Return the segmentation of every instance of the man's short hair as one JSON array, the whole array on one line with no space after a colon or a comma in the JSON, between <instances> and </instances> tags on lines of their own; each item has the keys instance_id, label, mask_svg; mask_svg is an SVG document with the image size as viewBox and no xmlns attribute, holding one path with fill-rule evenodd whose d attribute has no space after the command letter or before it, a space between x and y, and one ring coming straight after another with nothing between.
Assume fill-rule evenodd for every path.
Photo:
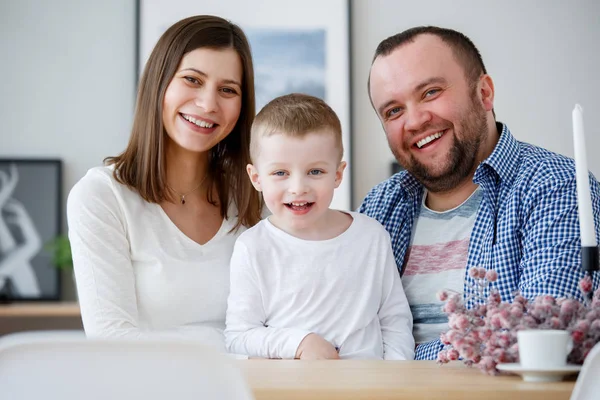
<instances>
[{"instance_id":1,"label":"man's short hair","mask_svg":"<svg viewBox=\"0 0 600 400\"><path fill-rule=\"evenodd\" d=\"M477 81L482 74L487 74L480 52L469 38L460 32L450 29L433 26L421 26L409 29L395 35L389 37L381 42L376 49L372 62L373 62L380 56L387 56L396 49L407 43L412 43L417 36L428 34L434 35L438 37L451 48L458 62L462 65L466 78L473 84Z\"/></svg>"},{"instance_id":2,"label":"man's short hair","mask_svg":"<svg viewBox=\"0 0 600 400\"><path fill-rule=\"evenodd\" d=\"M276 134L281 134L292 137L301 138L311 133L319 133L332 134L339 149L340 162L343 156L342 130L340 121L333 109L324 101L316 97L299 93L291 93L274 99L264 106L255 118L251 130L250 152L253 163L259 152L259 142L261 137L266 137Z\"/></svg>"}]
</instances>

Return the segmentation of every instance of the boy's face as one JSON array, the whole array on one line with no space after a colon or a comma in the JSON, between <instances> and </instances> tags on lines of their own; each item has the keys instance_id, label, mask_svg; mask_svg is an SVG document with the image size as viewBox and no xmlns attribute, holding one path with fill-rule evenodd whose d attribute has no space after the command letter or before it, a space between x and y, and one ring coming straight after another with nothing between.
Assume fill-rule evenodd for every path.
<instances>
[{"instance_id":1,"label":"boy's face","mask_svg":"<svg viewBox=\"0 0 600 400\"><path fill-rule=\"evenodd\" d=\"M258 152L254 165L248 164L247 171L255 188L262 192L266 205L272 213L270 221L281 229L295 236L301 237L308 233L321 229L333 197L334 190L340 185L346 163L338 161L340 152L333 135L328 132L308 133L304 138L295 138L280 134L259 138Z\"/></svg>"}]
</instances>

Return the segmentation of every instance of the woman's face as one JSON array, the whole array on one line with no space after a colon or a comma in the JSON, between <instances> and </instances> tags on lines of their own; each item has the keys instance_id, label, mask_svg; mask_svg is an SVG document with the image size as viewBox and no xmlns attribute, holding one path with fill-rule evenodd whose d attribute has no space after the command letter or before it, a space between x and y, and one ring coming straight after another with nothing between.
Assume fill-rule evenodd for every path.
<instances>
[{"instance_id":1,"label":"woman's face","mask_svg":"<svg viewBox=\"0 0 600 400\"><path fill-rule=\"evenodd\" d=\"M240 114L242 103L242 83L243 69L241 61L235 50L231 49L219 49L199 48L184 55L173 78L167 87L164 98L162 118L165 129L170 139L177 145L187 150L195 152L205 152L211 149L227 136L235 126Z\"/></svg>"}]
</instances>

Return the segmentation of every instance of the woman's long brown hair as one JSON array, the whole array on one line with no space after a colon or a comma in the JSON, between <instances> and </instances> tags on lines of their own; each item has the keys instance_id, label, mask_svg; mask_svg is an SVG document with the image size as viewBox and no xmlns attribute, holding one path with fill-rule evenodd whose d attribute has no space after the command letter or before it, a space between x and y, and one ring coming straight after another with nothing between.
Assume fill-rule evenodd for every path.
<instances>
[{"instance_id":1,"label":"woman's long brown hair","mask_svg":"<svg viewBox=\"0 0 600 400\"><path fill-rule=\"evenodd\" d=\"M173 78L183 56L189 52L199 48L222 49L234 49L239 56L243 67L242 92L242 104L239 119L231 133L209 151L208 178L208 187L215 187L219 199L213 199L213 190L208 190L207 198L210 203L219 205L221 216L227 218L228 206L232 200L238 209L238 221L234 229L243 225L249 227L260 221L262 202L259 195L246 175L246 165L250 163L249 146L251 125L255 115L254 71L249 43L243 31L236 25L217 16L193 16L177 22L162 35L149 57L140 81L131 136L127 148L118 156L108 157L104 160L106 164L115 166L114 175L119 182L135 190L148 202L157 203L173 198L166 186L166 144L167 138L162 119L163 100L167 87Z\"/></svg>"}]
</instances>

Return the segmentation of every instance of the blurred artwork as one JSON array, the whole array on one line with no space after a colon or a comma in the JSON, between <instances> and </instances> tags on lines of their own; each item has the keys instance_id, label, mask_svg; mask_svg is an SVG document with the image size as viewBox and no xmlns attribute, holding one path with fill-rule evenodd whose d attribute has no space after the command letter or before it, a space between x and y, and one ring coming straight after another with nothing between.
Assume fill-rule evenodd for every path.
<instances>
[{"instance_id":1,"label":"blurred artwork","mask_svg":"<svg viewBox=\"0 0 600 400\"><path fill-rule=\"evenodd\" d=\"M0 160L0 294L4 301L19 300L58 299L58 274L50 262L51 256L42 250L44 243L54 238L58 233L60 222L59 213L60 195L60 162L55 160L46 161L36 160Z\"/></svg>"},{"instance_id":2,"label":"blurred artwork","mask_svg":"<svg viewBox=\"0 0 600 400\"><path fill-rule=\"evenodd\" d=\"M254 29L246 29L246 33L251 46L254 62L256 94L256 107L257 113L267 103L276 97L294 92L307 94L326 100L326 85L325 80L326 66L325 47L326 33L324 29L307 30Z\"/></svg>"}]
</instances>

